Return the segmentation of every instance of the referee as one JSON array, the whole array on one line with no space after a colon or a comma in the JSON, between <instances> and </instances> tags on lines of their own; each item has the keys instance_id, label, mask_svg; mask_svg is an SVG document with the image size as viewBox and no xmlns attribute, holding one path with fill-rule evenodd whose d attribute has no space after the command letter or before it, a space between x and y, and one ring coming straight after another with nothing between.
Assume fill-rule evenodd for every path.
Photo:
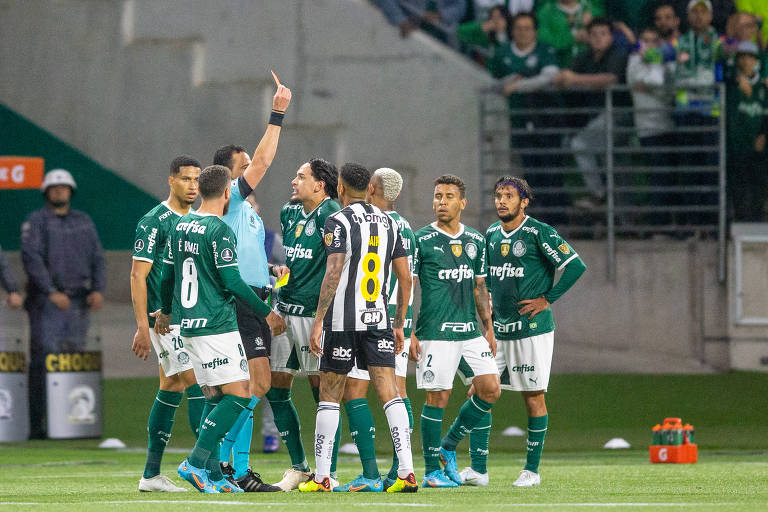
<instances>
[{"instance_id":1,"label":"referee","mask_svg":"<svg viewBox=\"0 0 768 512\"><path fill-rule=\"evenodd\" d=\"M327 255L326 272L321 286L314 324L310 336L310 350L321 357L319 399L315 437L316 472L314 478L298 485L301 492L331 491L329 475L335 435L339 420L339 405L343 395L346 377L353 366L368 370L385 411L394 447L400 462L397 481L386 492L416 492L418 488L413 471L408 414L403 401L399 396L395 376L395 354L401 352L404 342L403 327L411 292L411 278L406 251L398 228L392 218L378 208L365 202L371 176L370 171L360 165L348 163L341 167L337 186L339 199L345 207L327 218L323 231ZM388 279L391 267L400 283L394 325L390 325L388 310ZM350 491L382 492L384 487L381 478L369 479L362 475L346 488Z\"/></svg>"},{"instance_id":2,"label":"referee","mask_svg":"<svg viewBox=\"0 0 768 512\"><path fill-rule=\"evenodd\" d=\"M268 301L269 270L276 270L268 264L265 246L265 229L262 221L248 198L264 176L276 153L283 117L291 99L291 91L281 84L273 72L277 88L273 99L272 112L267 128L251 159L242 146L228 145L217 150L214 156L214 165L222 165L229 168L232 173L230 208L221 219L235 232L241 277L263 301ZM222 442L221 454L222 472L246 492L279 492L280 488L262 482L258 474L252 472L248 465L253 428L253 408L271 387L269 358L271 343L271 331L266 322L253 313L250 307L236 299L237 322L249 367L251 402ZM229 466L230 450L233 454L233 465ZM288 270L283 267L277 267L281 274Z\"/></svg>"}]
</instances>

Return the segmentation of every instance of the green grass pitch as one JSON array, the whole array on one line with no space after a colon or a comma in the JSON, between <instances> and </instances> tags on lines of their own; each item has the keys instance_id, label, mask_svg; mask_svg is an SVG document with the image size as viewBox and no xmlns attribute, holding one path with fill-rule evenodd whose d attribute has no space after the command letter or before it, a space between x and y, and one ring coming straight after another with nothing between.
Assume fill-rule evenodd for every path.
<instances>
[{"instance_id":1,"label":"green grass pitch","mask_svg":"<svg viewBox=\"0 0 768 512\"><path fill-rule=\"evenodd\" d=\"M477 512L488 510L581 511L605 510L768 511L768 375L747 373L696 376L553 375L548 399L550 426L540 469L543 481L540 488L518 489L510 487L523 465L525 438L501 436L501 429L512 424L525 428L525 416L519 396L506 392L494 410L494 425L489 462L491 482L487 488L421 489L417 495L356 494L306 495L296 493L229 495L203 495L193 492L169 495L139 493L136 488L144 460L146 418L157 385L153 379L105 380L105 414L104 437L119 437L130 447L120 451L97 449L98 440L38 441L0 445L0 510L90 511L95 510L205 510L211 507L222 510L256 506L274 511L289 505L303 511L339 512L357 510L427 510ZM647 450L651 426L667 416L678 416L695 425L700 461L693 465L649 464ZM174 434L164 460L163 472L179 483L175 469L193 443L183 406L177 413ZM275 455L251 454L252 466L268 481L277 481L288 464L284 447ZM294 390L304 428L305 447L309 447L314 426L314 405L305 382L298 380ZM376 440L381 472L388 470L391 455L383 416L370 398L379 434ZM356 456L340 457L340 480L345 481L360 473ZM600 449L610 437L623 437L633 445L631 450L610 451ZM417 420L413 441L418 477L423 469ZM463 387L457 386L446 417L452 419L463 398ZM413 388L411 394L417 419L424 396ZM460 446L460 468L468 464L465 441ZM261 441L257 427L253 446L259 448ZM342 443L351 441L346 428Z\"/></svg>"}]
</instances>

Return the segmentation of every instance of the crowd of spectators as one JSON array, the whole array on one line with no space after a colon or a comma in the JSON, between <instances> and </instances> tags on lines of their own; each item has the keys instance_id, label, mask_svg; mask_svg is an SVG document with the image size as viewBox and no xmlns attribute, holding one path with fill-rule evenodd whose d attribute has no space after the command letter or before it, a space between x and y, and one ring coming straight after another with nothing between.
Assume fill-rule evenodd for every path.
<instances>
[{"instance_id":1,"label":"crowd of spectators","mask_svg":"<svg viewBox=\"0 0 768 512\"><path fill-rule=\"evenodd\" d=\"M690 168L718 166L718 153L707 149L718 145L717 127L725 106L728 207L731 218L740 221L767 221L765 202L768 193L766 146L768 103L768 56L764 41L768 40L768 0L374 0L404 37L417 28L437 22L450 34L442 38L487 68L510 103L511 148L541 148L539 155L520 150L519 160L526 170L557 165L552 161L563 154L546 153L548 148L566 147L572 150L585 193L569 199L576 208L598 210L605 200L605 187L600 172L607 124L605 90L615 85L627 85L629 93L613 92L613 106L635 106L633 114L619 108L610 118L617 127L634 127L635 144L647 149L643 157L648 166L680 168L687 172L649 172L646 184L655 187L674 185L702 190L717 184L716 173L690 172ZM679 204L696 204L700 199L681 193L677 195L651 194L647 201L657 206L669 201ZM528 176L533 186L562 187L562 178L545 172ZM581 107L580 115L558 116L531 113L533 108L546 107ZM663 222L688 223L703 217L693 215L662 218ZM577 129L571 136L551 134L552 130L536 130L564 126ZM697 151L660 149L685 146L703 148ZM726 85L726 98L717 93L719 82ZM551 202L562 204L563 196L550 195ZM716 203L714 191L708 198ZM522 108L526 114L513 114Z\"/></svg>"}]
</instances>

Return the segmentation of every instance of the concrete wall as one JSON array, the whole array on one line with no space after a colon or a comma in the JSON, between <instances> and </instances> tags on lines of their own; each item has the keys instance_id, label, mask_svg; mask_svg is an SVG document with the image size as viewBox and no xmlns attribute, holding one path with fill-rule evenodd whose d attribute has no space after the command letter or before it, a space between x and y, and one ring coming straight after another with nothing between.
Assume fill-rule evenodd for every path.
<instances>
[{"instance_id":1,"label":"concrete wall","mask_svg":"<svg viewBox=\"0 0 768 512\"><path fill-rule=\"evenodd\" d=\"M337 162L356 161L374 167L386 166L404 170L410 189L430 190L433 177L449 170L473 179L478 174L476 89L490 80L464 59L421 33L403 41L377 10L364 0L229 0L211 1L145 0L42 0L34 2L5 2L0 5L4 28L0 33L0 101L159 198L166 194L165 176L168 163L177 154L190 153L208 165L215 149L226 142L255 147L264 129L274 88L268 71L273 68L294 94L275 162L258 192L266 225L277 227L277 211L287 197L289 182L298 166L316 154ZM417 223L428 218L430 205L414 193L401 203L401 211Z\"/></svg>"}]
</instances>

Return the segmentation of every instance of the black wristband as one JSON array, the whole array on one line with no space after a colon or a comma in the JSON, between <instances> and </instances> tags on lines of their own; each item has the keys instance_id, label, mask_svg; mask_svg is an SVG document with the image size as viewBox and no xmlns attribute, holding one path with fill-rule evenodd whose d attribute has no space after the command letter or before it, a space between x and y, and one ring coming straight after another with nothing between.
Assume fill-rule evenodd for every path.
<instances>
[{"instance_id":1,"label":"black wristband","mask_svg":"<svg viewBox=\"0 0 768 512\"><path fill-rule=\"evenodd\" d=\"M269 124L277 126L281 126L284 117L284 113L273 110L272 109L270 116L268 125Z\"/></svg>"}]
</instances>

